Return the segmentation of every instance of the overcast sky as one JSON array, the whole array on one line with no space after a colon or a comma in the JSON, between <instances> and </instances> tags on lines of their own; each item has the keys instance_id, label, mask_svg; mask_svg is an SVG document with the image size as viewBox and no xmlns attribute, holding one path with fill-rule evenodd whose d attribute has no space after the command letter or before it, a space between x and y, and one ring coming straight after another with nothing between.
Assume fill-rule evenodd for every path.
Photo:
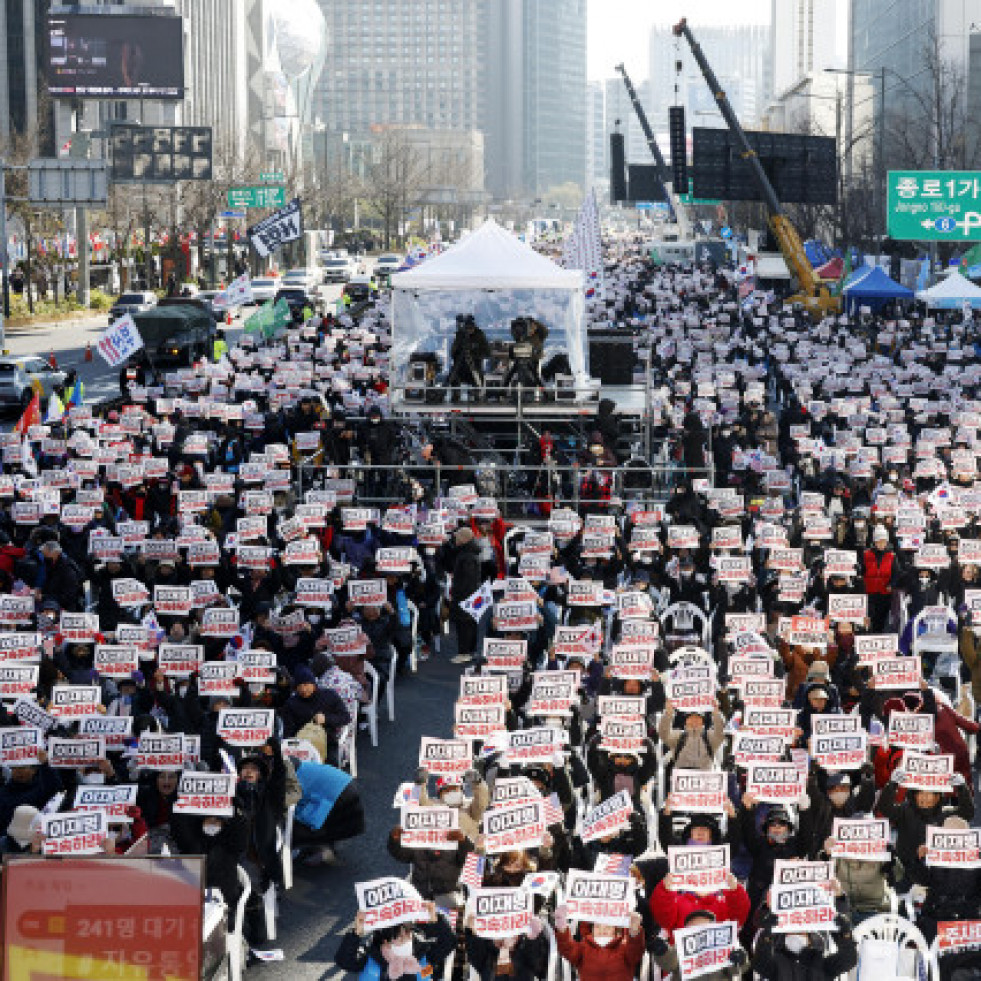
<instances>
[{"instance_id":1,"label":"overcast sky","mask_svg":"<svg viewBox=\"0 0 981 981\"><path fill-rule=\"evenodd\" d=\"M672 25L685 15L692 24L769 24L771 11L771 0L588 0L588 76L590 80L602 80L613 76L615 65L622 61L636 83L646 79L649 73L649 32L654 23ZM838 49L844 58L846 42L846 0L838 0Z\"/></svg>"}]
</instances>

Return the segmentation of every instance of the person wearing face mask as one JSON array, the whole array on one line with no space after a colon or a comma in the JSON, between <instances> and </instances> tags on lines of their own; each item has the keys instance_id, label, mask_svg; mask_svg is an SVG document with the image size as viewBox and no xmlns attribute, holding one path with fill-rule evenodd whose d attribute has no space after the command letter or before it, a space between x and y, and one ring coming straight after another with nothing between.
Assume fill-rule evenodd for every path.
<instances>
[{"instance_id":1,"label":"person wearing face mask","mask_svg":"<svg viewBox=\"0 0 981 981\"><path fill-rule=\"evenodd\" d=\"M891 610L893 593L900 580L900 564L895 553L889 546L889 531L882 525L877 525L873 532L873 547L863 552L863 579L865 591L868 595L868 610L871 633L884 633Z\"/></svg>"},{"instance_id":2,"label":"person wearing face mask","mask_svg":"<svg viewBox=\"0 0 981 981\"><path fill-rule=\"evenodd\" d=\"M739 821L744 845L752 857L752 867L748 881L748 893L754 910L759 908L773 880L774 865L778 859L789 860L804 857L805 849L793 829L793 821L789 813L781 807L772 807L766 815L759 830L757 830L757 800L752 794L744 793L740 802Z\"/></svg>"},{"instance_id":3,"label":"person wearing face mask","mask_svg":"<svg viewBox=\"0 0 981 981\"><path fill-rule=\"evenodd\" d=\"M41 809L57 793L62 789L62 782L58 773L48 765L46 752L42 750L38 753L39 765L21 765L9 767L9 777L5 780L0 777L0 828L7 828L18 807L29 806Z\"/></svg>"},{"instance_id":4,"label":"person wearing face mask","mask_svg":"<svg viewBox=\"0 0 981 981\"><path fill-rule=\"evenodd\" d=\"M689 892L678 891L675 887L673 875L667 874L652 890L650 898L650 908L655 921L669 936L669 941L673 939L675 930L683 927L691 914L697 912L709 912L719 921L734 920L741 928L746 922L750 912L750 902L746 891L732 873L728 873L725 889L709 895L701 895Z\"/></svg>"},{"instance_id":5,"label":"person wearing face mask","mask_svg":"<svg viewBox=\"0 0 981 981\"><path fill-rule=\"evenodd\" d=\"M246 824L240 813L236 811L231 817L202 816L179 814L173 817L173 836L181 854L204 855L206 860L206 880L208 887L218 890L230 908L234 908L241 894L241 887L238 880L237 867L244 857L248 845Z\"/></svg>"},{"instance_id":6,"label":"person wearing face mask","mask_svg":"<svg viewBox=\"0 0 981 981\"><path fill-rule=\"evenodd\" d=\"M798 835L807 857L815 859L821 851L826 851L835 818L850 818L859 813L871 812L875 798L874 770L871 763L865 763L859 772L858 785L853 788L851 775L840 772L825 774L812 772L806 788L809 806L800 812L800 823ZM821 791L822 777L825 789Z\"/></svg>"},{"instance_id":7,"label":"person wearing face mask","mask_svg":"<svg viewBox=\"0 0 981 981\"><path fill-rule=\"evenodd\" d=\"M397 981L401 978L411 981L438 978L443 975L443 963L456 947L457 941L456 935L445 918L437 912L435 903L427 902L427 922L384 927L371 932L366 931L364 914L360 912L356 915L354 928L343 937L334 958L335 964L342 970L359 976L362 981Z\"/></svg>"},{"instance_id":8,"label":"person wearing face mask","mask_svg":"<svg viewBox=\"0 0 981 981\"><path fill-rule=\"evenodd\" d=\"M648 947L662 973L670 975L671 981L681 981L681 973L677 949L658 936L649 942ZM702 975L708 981L734 981L749 970L749 959L745 951L737 945L730 954L728 964L718 970ZM708 926L717 922L715 915L707 910L695 910L687 916L684 924L684 928L694 928Z\"/></svg>"},{"instance_id":9,"label":"person wearing face mask","mask_svg":"<svg viewBox=\"0 0 981 981\"><path fill-rule=\"evenodd\" d=\"M492 939L479 936L473 931L474 918L472 914L465 920L465 940L468 963L481 981L492 981L496 978L506 977L512 981L532 981L546 978L548 970L548 944L541 919L533 915L527 928L520 935L499 939Z\"/></svg>"},{"instance_id":10,"label":"person wearing face mask","mask_svg":"<svg viewBox=\"0 0 981 981\"><path fill-rule=\"evenodd\" d=\"M336 763L337 739L339 731L351 721L347 707L335 691L319 688L312 672L306 665L301 664L296 667L293 673L294 693L280 710L284 736L291 738L310 721L323 726L327 735L329 747L327 762Z\"/></svg>"},{"instance_id":11,"label":"person wearing face mask","mask_svg":"<svg viewBox=\"0 0 981 981\"><path fill-rule=\"evenodd\" d=\"M655 775L657 763L652 740L645 740L642 752L632 753L601 749L601 736L597 734L588 746L586 755L588 768L593 777L601 799L605 800L623 789L627 790L634 800L638 802L641 789Z\"/></svg>"},{"instance_id":12,"label":"person wearing face mask","mask_svg":"<svg viewBox=\"0 0 981 981\"><path fill-rule=\"evenodd\" d=\"M668 700L658 725L658 735L666 747L673 753L672 766L681 769L712 770L716 753L723 742L725 721L717 706L713 709L711 727L706 729L704 717L698 712L689 712L684 719L684 726L681 730L673 727L676 711L672 702Z\"/></svg>"},{"instance_id":13,"label":"person wearing face mask","mask_svg":"<svg viewBox=\"0 0 981 981\"><path fill-rule=\"evenodd\" d=\"M777 918L771 913L764 919L763 928L756 941L751 966L756 975L768 981L820 981L848 973L857 964L858 952L849 917L840 912L836 918L837 929L833 934L836 952L830 953L823 935L816 933L777 934L773 931Z\"/></svg>"},{"instance_id":14,"label":"person wearing face mask","mask_svg":"<svg viewBox=\"0 0 981 981\"><path fill-rule=\"evenodd\" d=\"M645 950L645 937L641 918L638 913L631 913L628 929L601 924L581 922L579 926L580 940L574 939L569 924L567 907L563 904L557 908L554 919L556 930L555 935L559 953L577 972L581 981L632 981L640 966Z\"/></svg>"}]
</instances>

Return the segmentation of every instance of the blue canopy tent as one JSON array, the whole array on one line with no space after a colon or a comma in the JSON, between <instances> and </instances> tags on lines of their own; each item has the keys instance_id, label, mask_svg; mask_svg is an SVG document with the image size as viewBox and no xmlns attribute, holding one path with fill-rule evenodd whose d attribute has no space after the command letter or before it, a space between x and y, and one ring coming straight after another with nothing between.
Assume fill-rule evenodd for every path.
<instances>
[{"instance_id":1,"label":"blue canopy tent","mask_svg":"<svg viewBox=\"0 0 981 981\"><path fill-rule=\"evenodd\" d=\"M869 307L873 312L877 312L888 303L893 301L910 302L914 299L914 292L906 287L894 281L880 268L876 267L859 279L845 285L844 292L846 310L852 315L862 306Z\"/></svg>"}]
</instances>

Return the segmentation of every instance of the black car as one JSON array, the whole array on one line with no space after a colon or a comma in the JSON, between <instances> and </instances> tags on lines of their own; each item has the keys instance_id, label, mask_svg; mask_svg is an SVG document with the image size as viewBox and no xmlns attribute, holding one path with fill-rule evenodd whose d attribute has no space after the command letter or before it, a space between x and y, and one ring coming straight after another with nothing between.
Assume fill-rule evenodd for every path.
<instances>
[{"instance_id":1,"label":"black car","mask_svg":"<svg viewBox=\"0 0 981 981\"><path fill-rule=\"evenodd\" d=\"M284 288L277 291L274 298L274 305L281 300L285 301L289 307L291 314L295 320L302 316L303 309L307 307L315 311L318 307L318 301L303 289L299 288Z\"/></svg>"}]
</instances>

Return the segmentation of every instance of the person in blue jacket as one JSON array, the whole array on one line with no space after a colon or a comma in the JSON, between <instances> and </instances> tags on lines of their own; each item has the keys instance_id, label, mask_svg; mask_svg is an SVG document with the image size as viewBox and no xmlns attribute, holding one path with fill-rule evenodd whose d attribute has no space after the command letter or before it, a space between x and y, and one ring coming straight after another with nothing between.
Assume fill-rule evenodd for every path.
<instances>
[{"instance_id":1,"label":"person in blue jacket","mask_svg":"<svg viewBox=\"0 0 981 981\"><path fill-rule=\"evenodd\" d=\"M301 850L301 860L306 864L320 864L334 859L333 847L335 842L358 836L365 831L365 815L357 789L349 773L329 765L308 761L295 763L295 771L303 793L294 813L293 844Z\"/></svg>"},{"instance_id":2,"label":"person in blue jacket","mask_svg":"<svg viewBox=\"0 0 981 981\"><path fill-rule=\"evenodd\" d=\"M382 928L366 935L363 912L357 914L354 928L343 937L334 961L342 970L359 975L360 981L397 981L401 978L411 981L431 981L442 976L444 961L456 947L456 936L446 919L436 911L435 903L426 903L430 917L427 923L405 924Z\"/></svg>"}]
</instances>

